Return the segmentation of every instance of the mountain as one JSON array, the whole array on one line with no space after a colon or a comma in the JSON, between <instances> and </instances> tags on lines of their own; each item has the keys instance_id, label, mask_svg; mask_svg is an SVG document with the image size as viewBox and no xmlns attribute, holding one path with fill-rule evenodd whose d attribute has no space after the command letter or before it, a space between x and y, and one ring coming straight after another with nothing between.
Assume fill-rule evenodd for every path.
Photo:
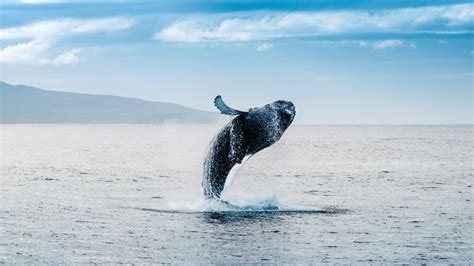
<instances>
[{"instance_id":1,"label":"mountain","mask_svg":"<svg viewBox=\"0 0 474 266\"><path fill-rule=\"evenodd\" d=\"M84 94L44 90L22 85L12 85L0 81L0 123L9 124L31 123L35 124L52 123L146 123L154 124L159 123L211 123L218 120L220 114L193 109L176 104L161 102L154 102L133 98L115 96Z\"/></svg>"}]
</instances>

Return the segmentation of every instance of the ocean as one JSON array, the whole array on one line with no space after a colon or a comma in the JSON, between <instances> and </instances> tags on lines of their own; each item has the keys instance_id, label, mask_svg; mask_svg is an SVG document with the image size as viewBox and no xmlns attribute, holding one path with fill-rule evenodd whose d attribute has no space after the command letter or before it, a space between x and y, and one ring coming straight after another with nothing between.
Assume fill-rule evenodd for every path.
<instances>
[{"instance_id":1,"label":"ocean","mask_svg":"<svg viewBox=\"0 0 474 266\"><path fill-rule=\"evenodd\" d=\"M473 126L291 126L277 143L253 156L241 167L230 186L224 191L223 198L227 203L204 200L201 195L202 166L207 146L222 125L1 125L0 234L0 263L136 263L209 264L240 263L299 264L322 263L440 263L469 264L474 262L473 207Z\"/></svg>"}]
</instances>

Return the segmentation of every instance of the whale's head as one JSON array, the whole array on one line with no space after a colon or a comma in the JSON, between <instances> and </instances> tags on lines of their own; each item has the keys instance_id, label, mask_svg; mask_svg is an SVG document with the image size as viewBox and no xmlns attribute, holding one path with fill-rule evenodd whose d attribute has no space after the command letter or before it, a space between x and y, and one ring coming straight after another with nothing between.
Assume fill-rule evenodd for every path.
<instances>
[{"instance_id":1,"label":"whale's head","mask_svg":"<svg viewBox=\"0 0 474 266\"><path fill-rule=\"evenodd\" d=\"M248 129L247 133L250 137L252 144L250 150L252 154L264 148L269 146L278 141L293 121L296 113L294 103L287 101L279 100L272 103L270 103L258 108L251 108L245 118L245 123Z\"/></svg>"},{"instance_id":2,"label":"whale's head","mask_svg":"<svg viewBox=\"0 0 474 266\"><path fill-rule=\"evenodd\" d=\"M278 125L281 131L285 131L290 125L293 121L296 114L296 110L294 105L293 103L289 101L280 100L272 103L267 106L274 112Z\"/></svg>"},{"instance_id":3,"label":"whale's head","mask_svg":"<svg viewBox=\"0 0 474 266\"><path fill-rule=\"evenodd\" d=\"M264 148L268 147L280 139L281 137L294 120L296 113L295 107L293 103L288 101L279 100L272 103L267 104L261 107L251 108L245 116L245 121L246 135L248 139L249 154L253 154Z\"/></svg>"}]
</instances>

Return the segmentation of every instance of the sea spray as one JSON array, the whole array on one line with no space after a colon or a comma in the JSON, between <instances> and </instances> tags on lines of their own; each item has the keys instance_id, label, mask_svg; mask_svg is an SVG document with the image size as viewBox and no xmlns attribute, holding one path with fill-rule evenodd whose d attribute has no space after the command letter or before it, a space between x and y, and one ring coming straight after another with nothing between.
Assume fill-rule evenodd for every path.
<instances>
[{"instance_id":1,"label":"sea spray","mask_svg":"<svg viewBox=\"0 0 474 266\"><path fill-rule=\"evenodd\" d=\"M251 211L268 211L285 210L285 207L280 205L275 195L253 195L234 193L227 193L225 200L206 199L201 196L187 197L180 197L170 198L165 201L163 205L155 209L155 211L170 212L199 213L200 212L228 212Z\"/></svg>"}]
</instances>

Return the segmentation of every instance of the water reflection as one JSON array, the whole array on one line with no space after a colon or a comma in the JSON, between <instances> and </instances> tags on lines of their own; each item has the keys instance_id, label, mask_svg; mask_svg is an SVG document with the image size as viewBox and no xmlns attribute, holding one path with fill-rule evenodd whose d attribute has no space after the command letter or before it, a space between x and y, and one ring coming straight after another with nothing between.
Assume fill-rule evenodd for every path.
<instances>
[{"instance_id":1,"label":"water reflection","mask_svg":"<svg viewBox=\"0 0 474 266\"><path fill-rule=\"evenodd\" d=\"M276 221L280 221L287 217L314 215L337 215L346 213L350 210L346 209L342 209L331 207L326 208L318 209L285 210L265 211L226 211L206 212L202 213L201 217L208 223L215 223L222 224L235 223L264 222L268 222L272 223Z\"/></svg>"},{"instance_id":2,"label":"water reflection","mask_svg":"<svg viewBox=\"0 0 474 266\"><path fill-rule=\"evenodd\" d=\"M271 211L273 212L266 212L244 211L225 211L223 212L207 212L202 214L202 217L205 222L213 224L225 224L240 223L238 224L247 223L253 223L257 222L274 223L282 220L279 212Z\"/></svg>"}]
</instances>

